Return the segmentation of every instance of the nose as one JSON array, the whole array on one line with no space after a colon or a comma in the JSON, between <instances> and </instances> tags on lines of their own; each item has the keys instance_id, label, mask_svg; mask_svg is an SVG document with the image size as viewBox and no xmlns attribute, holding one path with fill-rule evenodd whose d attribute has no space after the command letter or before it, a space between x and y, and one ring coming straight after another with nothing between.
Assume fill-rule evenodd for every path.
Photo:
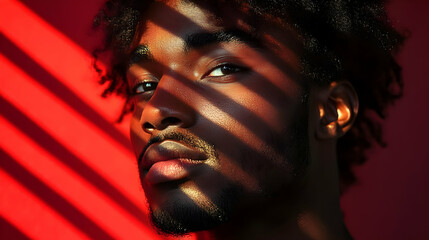
<instances>
[{"instance_id":1,"label":"nose","mask_svg":"<svg viewBox=\"0 0 429 240\"><path fill-rule=\"evenodd\" d=\"M194 125L196 116L195 110L181 99L185 94L186 91L175 86L174 82L175 80L170 77L163 77L160 82L159 82L154 94L144 107L141 117L141 122L143 130L147 133L151 133L156 130L163 130L169 127L188 128L193 125Z\"/></svg>"}]
</instances>

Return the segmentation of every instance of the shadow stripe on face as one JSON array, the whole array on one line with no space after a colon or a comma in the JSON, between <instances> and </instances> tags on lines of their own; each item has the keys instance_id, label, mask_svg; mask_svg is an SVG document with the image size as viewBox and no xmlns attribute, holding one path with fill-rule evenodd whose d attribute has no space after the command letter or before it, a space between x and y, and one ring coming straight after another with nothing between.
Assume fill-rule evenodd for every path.
<instances>
[{"instance_id":1,"label":"shadow stripe on face","mask_svg":"<svg viewBox=\"0 0 429 240\"><path fill-rule=\"evenodd\" d=\"M234 158L232 156L236 155L236 149L241 149L249 155L253 156L257 159L264 159L267 161L262 161L266 168L277 168L279 164L285 164L285 162L279 162L280 159L273 159L272 155L270 156L266 155L266 150L255 146L250 146L243 141L237 136L233 134L229 131L223 127L204 116L198 116L200 121L206 121L211 125L210 130L199 134L198 137L212 145L210 138L213 133L219 136L223 136L224 139L228 139L231 146L235 146L235 148L228 151L222 151L222 153L229 157ZM172 102L185 105L190 106L181 99L174 95L162 89L158 89L158 91ZM189 131L192 133L192 129L184 129L184 131ZM134 132L136 130L130 130ZM253 175L249 177L254 177ZM215 150L219 151L218 149ZM138 133L135 134L138 135Z\"/></svg>"},{"instance_id":2,"label":"shadow stripe on face","mask_svg":"<svg viewBox=\"0 0 429 240\"><path fill-rule=\"evenodd\" d=\"M218 90L206 85L200 86L192 80L187 79L184 75L175 71L169 73L164 75L160 80L160 82L165 78L170 78L169 81L176 81L172 86L176 89L183 88L187 92L192 92L195 96L199 96L199 100L207 106L211 106L218 111L223 113L225 117L234 121L238 127L245 129L246 133L252 136L252 141L256 141L258 142L249 148L255 149L261 148L270 149L271 147L266 145L262 140L265 135L279 137L282 133L278 133L267 124L265 120L260 117L244 106L238 103ZM192 108L189 103L184 102L183 98L186 98L190 96L186 96L180 97L174 94L174 100L169 102L176 102ZM162 83L159 83L158 87L155 91L154 95L160 95L160 91L167 93L167 96L173 96L173 93L168 92L168 89L162 89ZM253 78L257 78L265 84L267 79L255 72ZM208 118L211 116L200 116L216 125L220 127L219 124ZM282 93L283 96L286 103L291 98ZM246 116L246 119L241 119L236 116L237 112L242 116ZM154 63L159 64L162 68L167 69L167 66L162 65L158 62L154 61ZM258 129L250 129L250 126L259 126ZM236 133L228 132L237 138L241 137L234 134ZM257 89L252 89L252 93L258 93ZM201 115L197 108L193 110ZM281 158L281 156L277 155L276 159ZM247 85L244 83L239 83L243 86ZM189 101L195 102L196 98ZM243 138L239 142L245 142ZM209 96L205 95L207 93L211 94Z\"/></svg>"}]
</instances>

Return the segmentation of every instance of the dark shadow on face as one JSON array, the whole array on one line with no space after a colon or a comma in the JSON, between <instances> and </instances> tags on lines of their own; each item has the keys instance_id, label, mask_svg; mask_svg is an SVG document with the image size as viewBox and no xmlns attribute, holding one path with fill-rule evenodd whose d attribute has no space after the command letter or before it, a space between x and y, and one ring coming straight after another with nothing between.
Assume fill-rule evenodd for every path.
<instances>
[{"instance_id":1,"label":"dark shadow on face","mask_svg":"<svg viewBox=\"0 0 429 240\"><path fill-rule=\"evenodd\" d=\"M264 211L268 200L287 197L292 201L294 189L289 189L291 182L290 176L300 176L306 167L308 148L306 128L306 115L296 121L290 128L289 132L275 136L265 136L266 144L276 150L277 154L273 153L266 149L254 149L232 134L227 130L206 118L199 116L201 122L206 122L210 130L195 132L191 129L171 129L176 134L167 134L166 138L181 142L196 148L207 149L207 146L213 146L212 153L203 166L193 169L191 175L183 181L178 181L156 186L145 184L145 172L140 170L143 185L151 206L162 201L161 207L153 211L154 224L163 231L168 233L179 234L212 228L230 219L232 215L238 215L242 218L246 216L250 217ZM231 178L232 174L217 166L218 162L224 163L228 160L236 169L231 169L237 178ZM158 88L159 94L178 104L185 104L178 98ZM198 195L197 199L192 199L182 190L187 187L188 180L197 186L188 187ZM210 204L195 204L198 199L206 198L218 211L207 211ZM261 189L251 189L249 178L256 182ZM248 177L237 176L240 172L245 173ZM275 155L282 155L284 159L276 159ZM216 139L220 139L225 143L217 143ZM182 133L185 137L179 137L177 133ZM182 139L198 138L192 141ZM224 146L233 146L228 148ZM210 144L214 142L218 144Z\"/></svg>"},{"instance_id":2,"label":"dark shadow on face","mask_svg":"<svg viewBox=\"0 0 429 240\"><path fill-rule=\"evenodd\" d=\"M189 80L189 78L178 72L169 70L171 72L164 74L168 77L175 78L175 81L180 82L185 87L194 91L201 91L200 96L212 105L222 110L228 115L243 124L244 128L248 125L254 126L259 125L259 128L253 128L252 132L257 138L268 134L275 135L276 129L272 129L270 125L270 121L254 113L251 108L245 106L241 103L233 99L227 94L223 93L221 89L207 85L206 88L198 86L195 82ZM285 92L277 85L273 83L273 79L282 77L286 78L290 81L296 81L297 71L292 73L287 71L290 75L285 74L284 69L289 67L284 61L277 63L276 54L267 50L269 55L260 56L260 63L265 64L271 64L276 63L272 66L278 66L278 64L284 64L282 69L277 68L279 75L273 77L272 73L269 79L257 72L252 72L252 78L264 83L262 84L255 84L248 80L240 82L242 88L246 89L253 94L259 96L261 100L267 102L270 107L276 107L269 104L283 102L286 108L290 100L289 92ZM162 69L169 69L169 67L155 60L151 60L151 64L156 64ZM195 54L204 56L206 50L195 50ZM223 49L226 55L234 55L237 53L230 53L221 46L218 46L219 49ZM186 18L179 13L176 13L180 19L184 19L185 23L190 21ZM307 92L299 93L302 98L298 100L303 102ZM258 50L249 48L248 50L252 51L256 54L263 55ZM235 112L239 112L241 118L237 117ZM248 64L245 59L243 64ZM188 23L194 26L195 24Z\"/></svg>"},{"instance_id":3,"label":"dark shadow on face","mask_svg":"<svg viewBox=\"0 0 429 240\"><path fill-rule=\"evenodd\" d=\"M278 69L282 71L284 75L289 76L291 80L298 81L303 81L300 70L290 65L297 63L281 57L279 55L286 50L287 54L300 56L303 49L302 40L291 26L282 26L281 23L274 21L270 18L264 19L260 16L256 15L252 15L239 9L230 9L228 4L222 4L224 8L215 9L211 8L211 3L193 3L193 1L187 1L204 10L211 15L209 21L214 21L211 23L222 29L240 29L260 39L260 45L266 49L271 48L269 54L270 63L276 65ZM156 5L161 5L164 11L162 15L155 19L151 19L156 25L173 35L177 34L177 27L176 23L180 22L187 26L195 32L203 33L208 31L187 16L177 11L173 7L157 1ZM140 39L147 26L142 25L136 34L136 38ZM273 93L281 95L281 91L278 91L278 87L274 86L272 89ZM169 19L176 19L176 21L163 21L163 16L169 16ZM286 27L281 31L269 31L275 28L281 28ZM287 45L287 49L280 49L279 44ZM148 18L145 13L142 20ZM137 47L134 44L131 48ZM218 7L215 2L214 7Z\"/></svg>"},{"instance_id":4,"label":"dark shadow on face","mask_svg":"<svg viewBox=\"0 0 429 240\"><path fill-rule=\"evenodd\" d=\"M155 227L163 233L174 235L181 235L192 232L195 232L207 229L211 229L229 220L236 207L240 194L240 187L230 181L229 186L216 195L209 198L205 196L206 192L202 191L198 192L198 199L196 199L193 193L186 190L186 183L181 186L172 184L162 187L169 188L167 191L173 191L173 188L183 189L174 193L174 197L164 202L161 208L155 209L151 208L152 221ZM207 166L206 172L211 174L213 178L217 179L220 182L228 182L222 174ZM192 191L196 188L200 188L197 182Z\"/></svg>"},{"instance_id":5,"label":"dark shadow on face","mask_svg":"<svg viewBox=\"0 0 429 240\"><path fill-rule=\"evenodd\" d=\"M64 198L46 185L30 172L28 171L10 156L2 150L0 148L0 167L27 189L43 201L77 228L83 232L89 237L95 239L115 239L106 232L99 226L91 220L84 214L77 209L69 202Z\"/></svg>"},{"instance_id":6,"label":"dark shadow on face","mask_svg":"<svg viewBox=\"0 0 429 240\"><path fill-rule=\"evenodd\" d=\"M238 124L242 125L251 134L258 139L263 139L267 135L277 139L282 138L285 133L277 131L280 130L270 125L271 123L265 116L259 112L256 113L251 109L242 103L231 98L231 92L227 93L221 91L223 90L212 86L195 84L195 81L189 79L180 73L174 71L163 76L166 78L174 78L174 87L184 89L198 96L198 100L206 102L223 113L227 117L232 119ZM279 91L280 89L270 84L270 80L257 73L253 73L250 77L241 81L239 86L241 91L246 92L251 92L252 96L259 96L253 100L265 101L269 108L283 107L285 108L294 103L295 99L291 99L286 93L282 92L277 95L275 90ZM159 86L156 91L158 96L160 91L169 93ZM177 96L171 102L179 101L184 96ZM300 96L299 100L302 105L298 108L306 107ZM166 66L154 61L154 63L164 68L168 68ZM306 95L308 90L304 90L301 96ZM240 92L232 92L232 94L240 95ZM297 113L301 114L303 112L300 108ZM193 107L189 104L183 103L189 107ZM263 92L259 87L263 86ZM194 111L198 111L194 105ZM256 147L249 145L249 148ZM261 99L261 95L266 96ZM210 123L216 124L214 121ZM261 147L259 144L257 147Z\"/></svg>"},{"instance_id":7,"label":"dark shadow on face","mask_svg":"<svg viewBox=\"0 0 429 240\"><path fill-rule=\"evenodd\" d=\"M186 52L178 47L190 33L214 31L220 27L204 21L206 15L199 9L192 8L176 10L158 3L162 6L151 10L153 14L148 16L151 21L146 27L140 42L148 45L154 57L149 64L136 64L132 74L137 78L129 82L143 80L138 78L152 73L158 79L156 91L152 92L149 97L141 95L134 96L135 110L131 125L131 134L136 154L142 157L146 145L159 135L167 135L172 132L186 136L181 138L170 137L169 139L194 148L204 148L204 146L194 146L185 138L195 138L206 146L213 146L204 162L195 164L191 167L186 167L184 177L167 181L153 184L147 179L154 167L148 170L140 164L141 181L153 213L154 222L163 232L178 233L208 229L227 220L233 215L239 213L248 216L263 212L265 206L276 199L294 199L292 189L304 171L308 159L307 120L307 108L301 97L308 91L298 80L297 73L290 70L298 67L290 67L273 49L254 49L247 45L228 42ZM241 58L242 62L249 71L230 74L224 78L231 81L219 81L219 78L196 79L192 66L206 56L230 59ZM212 73L213 68L209 68L195 75L207 72ZM193 16L196 23L189 19L186 14ZM222 54L211 56L211 54L220 50ZM273 122L273 126L268 125L266 117ZM168 21L161 19L166 15L170 16ZM256 102L261 96L265 103ZM169 171L157 173L168 175Z\"/></svg>"},{"instance_id":8,"label":"dark shadow on face","mask_svg":"<svg viewBox=\"0 0 429 240\"><path fill-rule=\"evenodd\" d=\"M41 147L47 151L64 164L87 181L87 183L92 185L104 193L105 196L111 199L132 216L140 222L147 223L145 220L146 219L144 211L131 201L110 183L94 170L84 163L84 162L71 152L64 146L47 133L18 109L1 96L0 97L0 112L10 123L14 125ZM29 182L30 186L26 186L31 188L31 183Z\"/></svg>"}]
</instances>

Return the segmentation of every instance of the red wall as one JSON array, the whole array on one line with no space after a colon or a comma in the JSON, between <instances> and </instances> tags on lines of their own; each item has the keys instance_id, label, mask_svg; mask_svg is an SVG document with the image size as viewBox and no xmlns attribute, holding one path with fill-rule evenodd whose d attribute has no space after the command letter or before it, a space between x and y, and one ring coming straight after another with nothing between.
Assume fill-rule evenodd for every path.
<instances>
[{"instance_id":1,"label":"red wall","mask_svg":"<svg viewBox=\"0 0 429 240\"><path fill-rule=\"evenodd\" d=\"M0 171L0 239L32 238L49 239L117 238L126 239L161 239L153 231L148 223L143 195L139 185L135 162L128 141L127 121L119 125L113 123L121 109L121 100L116 98L102 99L99 95L103 89L96 82L96 76L91 67L91 50L97 45L100 37L91 32L91 20L103 1L63 0L38 0L26 1L0 0ZM428 189L429 175L425 173L429 167L428 128L426 124L429 120L429 78L429 51L428 47L429 35L429 2L396 0L389 5L389 11L399 29L407 28L411 34L399 58L404 70L405 92L403 99L392 108L386 126L387 149L373 150L367 164L357 169L360 182L343 196L342 202L348 227L356 239L429 239L429 222L426 218L429 214L429 193Z\"/></svg>"},{"instance_id":2,"label":"red wall","mask_svg":"<svg viewBox=\"0 0 429 240\"><path fill-rule=\"evenodd\" d=\"M373 151L368 162L362 167L356 170L360 179L360 183L343 196L342 202L345 210L345 218L353 235L358 239L429 239L429 173L429 140L429 44L429 2L424 0L393 0L388 8L394 24L401 30L408 29L410 35L398 59L403 67L403 74L405 85L404 97L390 109L389 116L386 122L385 135L388 145L387 149L378 149Z\"/></svg>"}]
</instances>

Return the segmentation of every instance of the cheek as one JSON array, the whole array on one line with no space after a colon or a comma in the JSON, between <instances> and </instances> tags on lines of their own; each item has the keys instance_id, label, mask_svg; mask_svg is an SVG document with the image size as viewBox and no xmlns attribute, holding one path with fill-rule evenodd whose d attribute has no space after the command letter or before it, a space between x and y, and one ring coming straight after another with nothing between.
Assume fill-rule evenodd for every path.
<instances>
[{"instance_id":1,"label":"cheek","mask_svg":"<svg viewBox=\"0 0 429 240\"><path fill-rule=\"evenodd\" d=\"M259 191L260 187L260 183L256 176L254 170L249 172L249 169L242 167L248 164L242 158L242 153L239 151L235 151L236 155L226 155L222 152L219 153L219 158L221 161L220 167L218 165L216 170L222 174L228 181L234 184L239 186L249 192L255 192ZM247 161L250 159L246 159Z\"/></svg>"},{"instance_id":2,"label":"cheek","mask_svg":"<svg viewBox=\"0 0 429 240\"><path fill-rule=\"evenodd\" d=\"M272 131L279 132L282 130L283 121L282 116L283 108L288 104L283 100L284 106L280 107L278 103L279 101L274 102L267 99L259 92L251 91L247 86L237 83L232 89L228 89L228 91L224 91L224 94L236 104L238 108L231 110L240 122L247 123L246 126L256 132L261 129L271 129Z\"/></svg>"},{"instance_id":3,"label":"cheek","mask_svg":"<svg viewBox=\"0 0 429 240\"><path fill-rule=\"evenodd\" d=\"M205 91L206 101L201 101L197 107L198 111L210 121L216 124L223 131L213 131L208 138L215 144L220 160L219 171L231 181L240 185L250 192L257 192L268 185L272 186L280 178L284 182L291 172L290 168L284 164L286 160L284 154L270 144L273 138L282 136L293 122L299 101L299 88L293 83L288 82L286 78L280 79L282 84L289 85L288 92L275 96L261 83L261 79L249 78L244 81L221 85L211 85L211 91ZM261 89L257 92L249 89ZM224 98L219 98L220 92Z\"/></svg>"},{"instance_id":4,"label":"cheek","mask_svg":"<svg viewBox=\"0 0 429 240\"><path fill-rule=\"evenodd\" d=\"M275 96L265 97L266 95L270 95L269 89L264 88L266 85L262 83L260 79L250 78L243 81L222 85L212 85L210 91L205 93L206 99L205 103L201 101L198 108L201 115L206 116L210 120L239 139L240 141L245 142L250 146L257 149L264 145L265 138L279 135L283 133L292 120L295 112L298 99L297 89L293 87L289 88L291 92ZM259 89L259 91L253 90L254 89ZM223 96L220 99L219 95Z\"/></svg>"},{"instance_id":5,"label":"cheek","mask_svg":"<svg viewBox=\"0 0 429 240\"><path fill-rule=\"evenodd\" d=\"M140 119L141 114L142 112L142 108L137 105L136 106L136 107L132 114L132 117L130 121L130 138L136 157L138 156L143 149L147 141L145 139L145 134L141 126Z\"/></svg>"}]
</instances>

